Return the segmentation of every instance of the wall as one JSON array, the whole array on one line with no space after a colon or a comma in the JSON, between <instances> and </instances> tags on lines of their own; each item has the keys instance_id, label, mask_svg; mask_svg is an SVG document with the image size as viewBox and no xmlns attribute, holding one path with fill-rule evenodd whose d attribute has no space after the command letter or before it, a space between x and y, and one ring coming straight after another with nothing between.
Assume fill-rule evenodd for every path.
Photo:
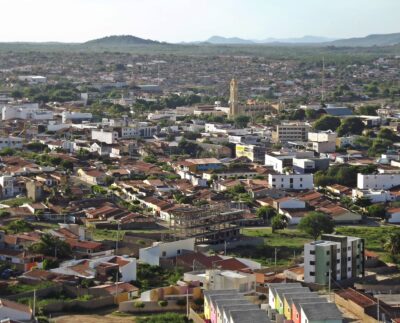
<instances>
[{"instance_id":1,"label":"wall","mask_svg":"<svg viewBox=\"0 0 400 323\"><path fill-rule=\"evenodd\" d=\"M156 302L144 302L145 306L142 308L136 308L134 305L135 301L126 301L128 302L123 302L119 304L119 311L122 312L126 312L134 314L156 313L175 312L180 312L185 313L186 311L186 304L185 306L177 305L175 301L169 301L167 306L163 307L162 307Z\"/></svg>"}]
</instances>

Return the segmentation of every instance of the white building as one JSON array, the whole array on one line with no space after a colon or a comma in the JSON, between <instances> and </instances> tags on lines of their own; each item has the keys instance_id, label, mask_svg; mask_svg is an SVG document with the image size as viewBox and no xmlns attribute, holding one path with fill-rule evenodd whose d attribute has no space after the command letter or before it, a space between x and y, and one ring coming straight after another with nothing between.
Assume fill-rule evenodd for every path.
<instances>
[{"instance_id":1,"label":"white building","mask_svg":"<svg viewBox=\"0 0 400 323\"><path fill-rule=\"evenodd\" d=\"M152 247L142 248L139 251L139 257L140 261L153 265L160 266L160 259L167 258L175 257L182 254L185 250L188 251L194 251L195 242L195 238L191 238L189 239L181 240L170 242L155 242Z\"/></svg>"},{"instance_id":2,"label":"white building","mask_svg":"<svg viewBox=\"0 0 400 323\"><path fill-rule=\"evenodd\" d=\"M13 176L5 175L4 175L0 177L0 179L1 193L2 197L12 197L15 195L14 186L15 179Z\"/></svg>"},{"instance_id":3,"label":"white building","mask_svg":"<svg viewBox=\"0 0 400 323\"><path fill-rule=\"evenodd\" d=\"M2 120L11 120L15 119L30 120L53 120L53 112L47 110L39 109L39 105L36 103L25 103L27 104L15 105L9 105L3 106L2 111Z\"/></svg>"},{"instance_id":4,"label":"white building","mask_svg":"<svg viewBox=\"0 0 400 323\"><path fill-rule=\"evenodd\" d=\"M18 303L8 300L4 299L0 299L0 322L7 322L31 322L33 312L29 306Z\"/></svg>"},{"instance_id":5,"label":"white building","mask_svg":"<svg viewBox=\"0 0 400 323\"><path fill-rule=\"evenodd\" d=\"M4 149L5 148L9 148L18 149L22 148L22 138L12 137L0 137L0 150Z\"/></svg>"},{"instance_id":6,"label":"white building","mask_svg":"<svg viewBox=\"0 0 400 323\"><path fill-rule=\"evenodd\" d=\"M383 203L395 201L397 200L397 198L396 194L392 194L392 192L388 190L383 190L363 189L364 190L358 189L353 189L352 192L352 197L354 201L355 201L360 198L365 198L369 199L372 203Z\"/></svg>"},{"instance_id":7,"label":"white building","mask_svg":"<svg viewBox=\"0 0 400 323\"><path fill-rule=\"evenodd\" d=\"M113 144L117 142L118 136L118 132L114 131L109 131L102 129L100 130L92 130L91 135L92 140L96 140L103 143L109 144Z\"/></svg>"},{"instance_id":8,"label":"white building","mask_svg":"<svg viewBox=\"0 0 400 323\"><path fill-rule=\"evenodd\" d=\"M370 174L364 175L366 174L357 173L357 188L362 190L366 189L379 190L383 189L388 190L396 186L400 185L400 174Z\"/></svg>"},{"instance_id":9,"label":"white building","mask_svg":"<svg viewBox=\"0 0 400 323\"><path fill-rule=\"evenodd\" d=\"M250 292L255 290L256 284L256 275L247 273L239 272L229 270L209 269L211 270L200 271L196 271L188 272L184 274L184 281L199 281L202 283L205 290L236 290L240 292Z\"/></svg>"},{"instance_id":10,"label":"white building","mask_svg":"<svg viewBox=\"0 0 400 323\"><path fill-rule=\"evenodd\" d=\"M75 122L90 121L92 118L93 117L91 113L72 112L67 111L63 111L62 114L62 123Z\"/></svg>"},{"instance_id":11,"label":"white building","mask_svg":"<svg viewBox=\"0 0 400 323\"><path fill-rule=\"evenodd\" d=\"M329 131L322 131L320 132L309 132L308 135L308 141L312 143L312 149L317 152L320 153L324 153L335 152L336 148L336 141L337 135L335 132Z\"/></svg>"},{"instance_id":12,"label":"white building","mask_svg":"<svg viewBox=\"0 0 400 323\"><path fill-rule=\"evenodd\" d=\"M136 258L123 257L111 255L112 256L104 256L90 259L76 260L67 261L60 264L58 268L51 269L50 271L61 274L65 275L69 275L81 277L86 278L96 278L96 268L100 265L104 267L104 265L113 265L118 264L119 269L119 273L121 274L119 281L124 282L136 281L137 269L137 265ZM76 266L82 263L88 263L87 268L82 272L76 271L75 266Z\"/></svg>"},{"instance_id":13,"label":"white building","mask_svg":"<svg viewBox=\"0 0 400 323\"><path fill-rule=\"evenodd\" d=\"M301 190L314 189L313 178L313 174L268 174L268 180L269 186L272 188L284 189Z\"/></svg>"},{"instance_id":14,"label":"white building","mask_svg":"<svg viewBox=\"0 0 400 323\"><path fill-rule=\"evenodd\" d=\"M47 82L47 78L43 76L31 75L21 75L23 76L18 76L18 80L27 82L32 85L37 84L44 84Z\"/></svg>"},{"instance_id":15,"label":"white building","mask_svg":"<svg viewBox=\"0 0 400 323\"><path fill-rule=\"evenodd\" d=\"M293 158L303 159L314 158L314 152L310 151L285 151L283 152L272 152L265 155L265 166L271 166L276 171L280 173L284 173L284 168L293 166Z\"/></svg>"}]
</instances>

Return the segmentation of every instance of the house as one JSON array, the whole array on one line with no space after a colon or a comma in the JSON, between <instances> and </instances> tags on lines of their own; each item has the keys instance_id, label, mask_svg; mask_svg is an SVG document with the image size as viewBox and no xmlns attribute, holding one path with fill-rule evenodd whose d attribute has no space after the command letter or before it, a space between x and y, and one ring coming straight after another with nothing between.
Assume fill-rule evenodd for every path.
<instances>
[{"instance_id":1,"label":"house","mask_svg":"<svg viewBox=\"0 0 400 323\"><path fill-rule=\"evenodd\" d=\"M28 306L2 298L0 300L0 320L11 319L9 320L20 321L30 321L32 318L33 313L31 308Z\"/></svg>"},{"instance_id":2,"label":"house","mask_svg":"<svg viewBox=\"0 0 400 323\"><path fill-rule=\"evenodd\" d=\"M201 173L207 171L213 170L217 170L222 168L222 164L218 159L214 158L203 158L201 159L187 159L183 162L178 165L183 171L185 171L193 173Z\"/></svg>"},{"instance_id":3,"label":"house","mask_svg":"<svg viewBox=\"0 0 400 323\"><path fill-rule=\"evenodd\" d=\"M293 190L305 190L314 188L313 179L313 174L268 174L268 181L269 187L281 189L286 190L284 189Z\"/></svg>"},{"instance_id":4,"label":"house","mask_svg":"<svg viewBox=\"0 0 400 323\"><path fill-rule=\"evenodd\" d=\"M389 208L387 211L387 222L392 223L400 223L400 209L399 207L395 207L393 208Z\"/></svg>"},{"instance_id":5,"label":"house","mask_svg":"<svg viewBox=\"0 0 400 323\"><path fill-rule=\"evenodd\" d=\"M114 276L115 272L119 272L120 276L119 280L122 282L136 281L136 259L132 258L116 256L104 256L90 259L72 260L61 263L59 267L49 270L52 272L60 274L74 276L89 279L99 279L105 281L110 276Z\"/></svg>"},{"instance_id":6,"label":"house","mask_svg":"<svg viewBox=\"0 0 400 323\"><path fill-rule=\"evenodd\" d=\"M330 303L304 303L300 304L301 308L301 322L304 323L343 323L343 317L336 304Z\"/></svg>"},{"instance_id":7,"label":"house","mask_svg":"<svg viewBox=\"0 0 400 323\"><path fill-rule=\"evenodd\" d=\"M82 169L79 169L77 173L79 178L83 181L91 185L104 185L106 176L104 172L99 171L95 169L90 169L86 170Z\"/></svg>"},{"instance_id":8,"label":"house","mask_svg":"<svg viewBox=\"0 0 400 323\"><path fill-rule=\"evenodd\" d=\"M192 282L199 281L202 285L205 290L215 290L232 289L236 290L241 293L255 291L256 283L256 275L251 273L246 273L237 271L229 270L212 269L208 269L204 271L196 271L188 272L184 274L184 281Z\"/></svg>"},{"instance_id":9,"label":"house","mask_svg":"<svg viewBox=\"0 0 400 323\"><path fill-rule=\"evenodd\" d=\"M400 174L365 174L357 173L357 188L361 190L367 189L382 190L387 190L400 185Z\"/></svg>"},{"instance_id":10,"label":"house","mask_svg":"<svg viewBox=\"0 0 400 323\"><path fill-rule=\"evenodd\" d=\"M294 323L301 323L301 304L314 303L322 303L325 301L316 293L310 292L302 295L294 294L296 295L291 295L288 300L288 305L291 306L290 314L290 318L293 322ZM325 302L327 302L326 299ZM286 318L288 318L287 315Z\"/></svg>"},{"instance_id":11,"label":"house","mask_svg":"<svg viewBox=\"0 0 400 323\"><path fill-rule=\"evenodd\" d=\"M0 249L0 260L6 263L15 266L16 270L27 271L35 267L41 262L43 261L43 256L39 254L35 254L28 251L19 250L5 249Z\"/></svg>"},{"instance_id":12,"label":"house","mask_svg":"<svg viewBox=\"0 0 400 323\"><path fill-rule=\"evenodd\" d=\"M135 286L127 282L118 282L116 283L101 285L89 288L89 293L92 294L102 296L113 295L116 299L116 303L118 304L121 302L128 301L134 298L139 296L139 289Z\"/></svg>"},{"instance_id":13,"label":"house","mask_svg":"<svg viewBox=\"0 0 400 323\"><path fill-rule=\"evenodd\" d=\"M162 259L174 257L181 255L186 251L194 251L195 239L190 237L189 239L181 240L170 242L154 242L152 247L142 248L139 251L139 257L140 261L153 265L159 266Z\"/></svg>"},{"instance_id":14,"label":"house","mask_svg":"<svg viewBox=\"0 0 400 323\"><path fill-rule=\"evenodd\" d=\"M161 300L170 300L185 299L185 301L187 297L194 300L202 298L202 289L198 282L192 282L188 283L184 282L178 282L178 284L170 286L157 288L142 292L140 296L141 301L146 301L157 302Z\"/></svg>"}]
</instances>

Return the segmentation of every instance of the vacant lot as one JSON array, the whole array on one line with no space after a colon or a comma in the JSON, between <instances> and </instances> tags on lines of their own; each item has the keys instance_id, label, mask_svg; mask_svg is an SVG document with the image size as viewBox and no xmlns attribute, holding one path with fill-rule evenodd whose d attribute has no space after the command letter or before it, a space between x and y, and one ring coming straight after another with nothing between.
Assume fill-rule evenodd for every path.
<instances>
[{"instance_id":1,"label":"vacant lot","mask_svg":"<svg viewBox=\"0 0 400 323\"><path fill-rule=\"evenodd\" d=\"M133 316L125 316L121 317L114 315L110 314L102 316L98 315L70 315L62 316L52 319L52 322L57 323L131 323L135 322L135 320Z\"/></svg>"},{"instance_id":2,"label":"vacant lot","mask_svg":"<svg viewBox=\"0 0 400 323\"><path fill-rule=\"evenodd\" d=\"M232 251L232 254L250 257L260 262L265 265L273 265L275 256L275 247L277 254L277 265L287 265L293 262L296 255L300 255L303 251L304 243L312 241L312 238L296 229L290 229L280 230L273 234L270 228L253 228L251 229L243 229L243 235L259 237L264 238L264 246L249 248L238 248ZM388 254L383 248L383 241L392 232L400 231L400 227L396 226L387 225L378 227L356 226L342 226L336 228L336 232L340 234L359 237L365 239L366 249L377 252L381 256L383 261L393 261Z\"/></svg>"}]
</instances>

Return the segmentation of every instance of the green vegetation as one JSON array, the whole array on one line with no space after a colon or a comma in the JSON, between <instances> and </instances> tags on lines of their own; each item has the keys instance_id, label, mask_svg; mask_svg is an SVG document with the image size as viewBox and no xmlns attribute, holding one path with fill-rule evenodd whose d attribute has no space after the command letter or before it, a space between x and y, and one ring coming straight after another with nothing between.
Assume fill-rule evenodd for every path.
<instances>
[{"instance_id":1,"label":"green vegetation","mask_svg":"<svg viewBox=\"0 0 400 323\"><path fill-rule=\"evenodd\" d=\"M6 289L8 293L13 294L17 294L27 292L31 292L35 290L38 290L50 287L54 285L54 283L50 281L46 281L35 285L27 284L20 283L12 285L8 285Z\"/></svg>"},{"instance_id":2,"label":"green vegetation","mask_svg":"<svg viewBox=\"0 0 400 323\"><path fill-rule=\"evenodd\" d=\"M13 207L17 207L22 205L26 203L30 203L32 202L29 198L23 197L19 198L16 198L0 201L0 204L4 204Z\"/></svg>"},{"instance_id":3,"label":"green vegetation","mask_svg":"<svg viewBox=\"0 0 400 323\"><path fill-rule=\"evenodd\" d=\"M303 218L302 218L298 226L299 230L304 232L309 235L316 241L320 235L324 233L332 233L334 230L334 223L332 219L323 213L319 212L310 212Z\"/></svg>"},{"instance_id":4,"label":"green vegetation","mask_svg":"<svg viewBox=\"0 0 400 323\"><path fill-rule=\"evenodd\" d=\"M333 116L327 115L323 115L317 120L315 122L313 126L315 130L324 130L322 131L330 130L335 131L340 125L340 118Z\"/></svg>"},{"instance_id":5,"label":"green vegetation","mask_svg":"<svg viewBox=\"0 0 400 323\"><path fill-rule=\"evenodd\" d=\"M376 169L376 165L360 166L339 165L335 165L330 167L325 171L319 171L315 173L314 178L314 182L315 186L325 186L335 184L339 184L351 187L355 187L357 183L357 173L365 173L369 174L374 172Z\"/></svg>"},{"instance_id":6,"label":"green vegetation","mask_svg":"<svg viewBox=\"0 0 400 323\"><path fill-rule=\"evenodd\" d=\"M350 117L352 118L348 118L342 119L340 126L337 128L338 136L342 136L351 134L356 135L360 135L364 129L364 123L359 118L355 117Z\"/></svg>"},{"instance_id":7,"label":"green vegetation","mask_svg":"<svg viewBox=\"0 0 400 323\"><path fill-rule=\"evenodd\" d=\"M62 240L48 233L44 233L41 237L40 241L30 246L30 249L34 252L45 255L63 259L64 258L70 257L71 253L71 248L69 244Z\"/></svg>"},{"instance_id":8,"label":"green vegetation","mask_svg":"<svg viewBox=\"0 0 400 323\"><path fill-rule=\"evenodd\" d=\"M137 271L137 280L134 284L138 287L143 291L159 287L169 286L174 284L181 278L183 273L180 268L172 269L164 269L158 266L153 266L146 264L138 264Z\"/></svg>"},{"instance_id":9,"label":"green vegetation","mask_svg":"<svg viewBox=\"0 0 400 323\"><path fill-rule=\"evenodd\" d=\"M286 228L288 224L286 216L285 216L281 214L276 214L272 219L271 221L272 233L274 233L278 230L282 230Z\"/></svg>"},{"instance_id":10,"label":"green vegetation","mask_svg":"<svg viewBox=\"0 0 400 323\"><path fill-rule=\"evenodd\" d=\"M7 232L14 233L29 232L33 230L33 225L30 223L24 220L16 220L11 222L5 227L7 231Z\"/></svg>"},{"instance_id":11,"label":"green vegetation","mask_svg":"<svg viewBox=\"0 0 400 323\"><path fill-rule=\"evenodd\" d=\"M165 322L172 323L187 323L191 322L185 317L187 316L179 314L173 313L163 313L165 314L160 314L154 315L147 317L139 317L135 319L137 323L167 323Z\"/></svg>"}]
</instances>

